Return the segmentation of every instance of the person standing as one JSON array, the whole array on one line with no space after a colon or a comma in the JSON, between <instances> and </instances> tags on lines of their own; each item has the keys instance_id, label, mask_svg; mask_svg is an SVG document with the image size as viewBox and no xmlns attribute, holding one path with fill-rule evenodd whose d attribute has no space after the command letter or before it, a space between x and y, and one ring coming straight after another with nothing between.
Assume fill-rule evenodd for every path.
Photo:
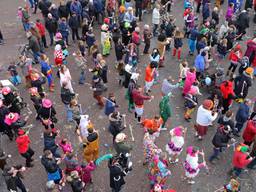
<instances>
[{"instance_id":1,"label":"person standing","mask_svg":"<svg viewBox=\"0 0 256 192\"><path fill-rule=\"evenodd\" d=\"M61 34L64 41L65 39L66 44L69 45L68 41L69 31L66 18L64 17L62 18L61 18L59 23L58 26L58 30Z\"/></svg>"},{"instance_id":2,"label":"person standing","mask_svg":"<svg viewBox=\"0 0 256 192\"><path fill-rule=\"evenodd\" d=\"M229 80L223 81L220 85L220 90L222 95L223 101L223 105L222 103L223 107L222 114L225 114L229 109L232 103L232 100L236 98L235 95L234 91L233 90L233 79L231 79Z\"/></svg>"},{"instance_id":3,"label":"person standing","mask_svg":"<svg viewBox=\"0 0 256 192\"><path fill-rule=\"evenodd\" d=\"M49 13L45 21L45 27L47 30L49 34L50 40L50 46L52 46L54 41L54 37L57 31L58 25L57 20L56 22L55 17L54 19L50 13Z\"/></svg>"},{"instance_id":4,"label":"person standing","mask_svg":"<svg viewBox=\"0 0 256 192\"><path fill-rule=\"evenodd\" d=\"M104 106L103 100L103 96L102 95L105 88L104 85L101 80L100 77L99 77L95 75L93 77L93 83L91 88L93 92L93 97L97 100L98 104L100 107L101 110Z\"/></svg>"},{"instance_id":5,"label":"person standing","mask_svg":"<svg viewBox=\"0 0 256 192\"><path fill-rule=\"evenodd\" d=\"M40 34L42 43L43 43L44 48L48 48L45 33L45 26L41 23L40 19L37 19L36 22L36 26Z\"/></svg>"},{"instance_id":6,"label":"person standing","mask_svg":"<svg viewBox=\"0 0 256 192\"><path fill-rule=\"evenodd\" d=\"M142 21L142 8L143 0L135 0L135 16L139 18L139 21Z\"/></svg>"},{"instance_id":7,"label":"person standing","mask_svg":"<svg viewBox=\"0 0 256 192\"><path fill-rule=\"evenodd\" d=\"M18 132L18 137L16 138L16 142L18 149L19 152L21 156L23 156L26 160L26 167L33 167L33 164L31 162L33 161L32 156L34 155L34 151L30 148L30 143L31 143L30 139L28 135L28 133L27 133L21 129Z\"/></svg>"},{"instance_id":8,"label":"person standing","mask_svg":"<svg viewBox=\"0 0 256 192\"><path fill-rule=\"evenodd\" d=\"M77 17L76 13L72 13L71 17L70 17L68 22L69 24L70 29L71 27L72 33L72 38L73 42L75 42L75 38L78 40L80 40L79 33L78 35L78 31L80 24L79 25L78 15Z\"/></svg>"},{"instance_id":9,"label":"person standing","mask_svg":"<svg viewBox=\"0 0 256 192\"><path fill-rule=\"evenodd\" d=\"M151 92L151 87L153 86L154 80L154 74L156 70L156 65L155 67L156 62L153 61L146 67L145 72L145 92L148 96L149 92Z\"/></svg>"},{"instance_id":10,"label":"person standing","mask_svg":"<svg viewBox=\"0 0 256 192\"><path fill-rule=\"evenodd\" d=\"M32 35L32 34L29 30L26 34L27 38L29 42L28 41L28 45L27 49L29 50L30 48L33 54L34 60L37 64L39 62L40 52L40 46L38 41L36 37Z\"/></svg>"},{"instance_id":11,"label":"person standing","mask_svg":"<svg viewBox=\"0 0 256 192\"><path fill-rule=\"evenodd\" d=\"M212 125L212 122L217 118L218 114L217 112L213 111L212 112L213 103L211 100L205 99L207 100L204 100L202 105L198 108L196 120L195 129L196 131L195 136L198 137L199 140L202 140L202 137L206 135L208 128L209 125Z\"/></svg>"},{"instance_id":12,"label":"person standing","mask_svg":"<svg viewBox=\"0 0 256 192\"><path fill-rule=\"evenodd\" d=\"M166 130L165 126L167 121L169 117L171 117L172 114L171 107L169 99L171 95L171 93L168 93L170 94L164 96L160 102L159 104L160 114L160 115L163 120L162 126L162 130Z\"/></svg>"},{"instance_id":13,"label":"person standing","mask_svg":"<svg viewBox=\"0 0 256 192\"><path fill-rule=\"evenodd\" d=\"M150 42L152 37L152 33L151 33L149 25L145 24L144 26L143 37L145 45L144 49L143 54L148 54L149 52L148 53L150 46Z\"/></svg>"},{"instance_id":14,"label":"person standing","mask_svg":"<svg viewBox=\"0 0 256 192\"><path fill-rule=\"evenodd\" d=\"M139 86L136 87L138 88L133 89L132 93L132 97L135 105L135 117L138 121L138 123L141 123L141 118L143 114L144 108L144 101L146 100L150 100L154 98L154 96L147 96L143 95L143 91L141 87Z\"/></svg>"},{"instance_id":15,"label":"person standing","mask_svg":"<svg viewBox=\"0 0 256 192\"><path fill-rule=\"evenodd\" d=\"M160 11L159 13L160 9L160 5L158 4L156 4L155 8L153 10L152 17L153 31L153 35L156 36L157 36L158 33L157 32L158 27L160 23Z\"/></svg>"},{"instance_id":16,"label":"person standing","mask_svg":"<svg viewBox=\"0 0 256 192\"><path fill-rule=\"evenodd\" d=\"M41 71L46 78L47 78L49 90L50 92L54 92L54 85L52 72L52 68L49 62L49 58L44 54L42 54L41 57L40 63L41 67Z\"/></svg>"},{"instance_id":17,"label":"person standing","mask_svg":"<svg viewBox=\"0 0 256 192\"><path fill-rule=\"evenodd\" d=\"M247 124L242 136L244 141L244 145L245 144L249 146L251 146L251 145L254 141L256 138L256 120L249 120L248 119Z\"/></svg>"},{"instance_id":18,"label":"person standing","mask_svg":"<svg viewBox=\"0 0 256 192\"><path fill-rule=\"evenodd\" d=\"M115 138L113 145L115 150L118 155L124 154L122 155L130 154L130 153L132 149L132 145L128 144L127 139L127 135L126 135L123 133L118 133Z\"/></svg>"},{"instance_id":19,"label":"person standing","mask_svg":"<svg viewBox=\"0 0 256 192\"><path fill-rule=\"evenodd\" d=\"M236 119L235 130L235 134L236 136L240 136L239 134L243 127L245 122L246 122L249 117L250 113L248 112L250 112L250 108L251 102L249 99L246 99L244 102L239 105L239 108L236 114L235 121Z\"/></svg>"},{"instance_id":20,"label":"person standing","mask_svg":"<svg viewBox=\"0 0 256 192\"><path fill-rule=\"evenodd\" d=\"M74 92L72 85L72 77L71 77L69 69L65 66L67 65L61 65L59 73L60 77L60 83L61 87L64 82L68 83L67 84L67 86L66 86L70 91L71 93L75 93Z\"/></svg>"},{"instance_id":21,"label":"person standing","mask_svg":"<svg viewBox=\"0 0 256 192\"><path fill-rule=\"evenodd\" d=\"M183 91L182 95L184 96L190 91L191 87L196 80L196 68L189 68L191 69L187 70L186 74L186 78L185 79Z\"/></svg>"}]
</instances>

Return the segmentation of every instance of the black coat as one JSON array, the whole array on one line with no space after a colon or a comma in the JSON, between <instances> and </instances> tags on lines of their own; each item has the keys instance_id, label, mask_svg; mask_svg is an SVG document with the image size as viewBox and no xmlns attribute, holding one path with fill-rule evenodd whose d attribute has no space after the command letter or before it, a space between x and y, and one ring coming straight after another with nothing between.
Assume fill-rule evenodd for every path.
<instances>
[{"instance_id":1,"label":"black coat","mask_svg":"<svg viewBox=\"0 0 256 192\"><path fill-rule=\"evenodd\" d=\"M56 114L56 112L54 108L54 107L49 108L41 107L38 112L39 117L42 119L50 119L48 118L52 119Z\"/></svg>"},{"instance_id":2,"label":"black coat","mask_svg":"<svg viewBox=\"0 0 256 192\"><path fill-rule=\"evenodd\" d=\"M243 73L243 74L235 78L234 83L235 81L235 87L234 91L237 97L238 96L240 98L246 98L246 97L248 93L249 87L252 86L252 78L245 73Z\"/></svg>"},{"instance_id":3,"label":"black coat","mask_svg":"<svg viewBox=\"0 0 256 192\"><path fill-rule=\"evenodd\" d=\"M122 126L122 120L118 118L119 119L116 119L111 116L113 114L110 114L109 119L109 123L110 123L108 128L110 133L115 137L116 135L125 129L126 128Z\"/></svg>"},{"instance_id":4,"label":"black coat","mask_svg":"<svg viewBox=\"0 0 256 192\"><path fill-rule=\"evenodd\" d=\"M50 19L48 18L47 17L45 24L45 26L48 31L48 32L52 33L56 33L57 32L58 24L55 18Z\"/></svg>"},{"instance_id":5,"label":"black coat","mask_svg":"<svg viewBox=\"0 0 256 192\"><path fill-rule=\"evenodd\" d=\"M75 192L82 192L83 188L83 184L81 180L79 179L74 179L74 181L73 179L71 183L72 191Z\"/></svg>"},{"instance_id":6,"label":"black coat","mask_svg":"<svg viewBox=\"0 0 256 192\"><path fill-rule=\"evenodd\" d=\"M216 133L213 138L212 143L216 148L225 147L227 147L227 144L231 138L229 134L224 133L221 129L218 129Z\"/></svg>"},{"instance_id":7,"label":"black coat","mask_svg":"<svg viewBox=\"0 0 256 192\"><path fill-rule=\"evenodd\" d=\"M43 156L41 160L41 162L45 169L47 173L55 173L59 168L58 163L57 165L57 160L55 158L51 159L47 158L48 157Z\"/></svg>"},{"instance_id":8,"label":"black coat","mask_svg":"<svg viewBox=\"0 0 256 192\"><path fill-rule=\"evenodd\" d=\"M32 35L29 39L28 48L29 49L30 49L34 52L39 52L40 50L40 46L38 41L36 37Z\"/></svg>"},{"instance_id":9,"label":"black coat","mask_svg":"<svg viewBox=\"0 0 256 192\"><path fill-rule=\"evenodd\" d=\"M243 12L238 16L237 21L236 23L239 31L239 29L244 30L246 30L244 29L249 28L249 20L250 22L249 16L247 12Z\"/></svg>"},{"instance_id":10,"label":"black coat","mask_svg":"<svg viewBox=\"0 0 256 192\"><path fill-rule=\"evenodd\" d=\"M43 77L41 77L37 80L33 81L31 81L31 85L32 87L36 87L39 93L42 93L43 92L43 88L42 85L46 83L46 79Z\"/></svg>"},{"instance_id":11,"label":"black coat","mask_svg":"<svg viewBox=\"0 0 256 192\"><path fill-rule=\"evenodd\" d=\"M69 11L66 5L60 5L58 9L58 14L61 19L63 17L68 18L69 14Z\"/></svg>"},{"instance_id":12,"label":"black coat","mask_svg":"<svg viewBox=\"0 0 256 192\"><path fill-rule=\"evenodd\" d=\"M66 105L70 104L71 100L74 98L75 94L71 92L69 91L71 90L62 87L61 90L61 98L62 102Z\"/></svg>"},{"instance_id":13,"label":"black coat","mask_svg":"<svg viewBox=\"0 0 256 192\"><path fill-rule=\"evenodd\" d=\"M71 16L69 20L69 27L72 29L78 29L80 24L79 25L79 21L77 16Z\"/></svg>"},{"instance_id":14,"label":"black coat","mask_svg":"<svg viewBox=\"0 0 256 192\"><path fill-rule=\"evenodd\" d=\"M118 43L119 44L115 44L115 49L116 57L117 61L118 61L122 60L124 53L124 46L123 45Z\"/></svg>"},{"instance_id":15,"label":"black coat","mask_svg":"<svg viewBox=\"0 0 256 192\"><path fill-rule=\"evenodd\" d=\"M38 7L41 11L43 16L46 17L47 17L48 13L49 13L49 9L52 3L48 0L41 0L40 2L39 0Z\"/></svg>"},{"instance_id":16,"label":"black coat","mask_svg":"<svg viewBox=\"0 0 256 192\"><path fill-rule=\"evenodd\" d=\"M121 188L121 186L125 184L124 177L127 174L122 168L119 164L113 165L109 162L109 165L108 165L110 172L110 186L111 188L117 190L115 191L119 191Z\"/></svg>"}]
</instances>

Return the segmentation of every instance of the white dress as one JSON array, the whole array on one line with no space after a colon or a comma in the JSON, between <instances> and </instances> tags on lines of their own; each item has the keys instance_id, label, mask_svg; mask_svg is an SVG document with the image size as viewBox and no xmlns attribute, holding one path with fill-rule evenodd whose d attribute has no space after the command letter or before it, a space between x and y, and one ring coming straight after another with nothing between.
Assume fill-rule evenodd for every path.
<instances>
[{"instance_id":1,"label":"white dress","mask_svg":"<svg viewBox=\"0 0 256 192\"><path fill-rule=\"evenodd\" d=\"M199 171L200 171L199 166L198 159L198 155L192 156L188 154L187 155L186 160L184 164L185 172L185 176L189 178L193 178L198 175Z\"/></svg>"},{"instance_id":2,"label":"white dress","mask_svg":"<svg viewBox=\"0 0 256 192\"><path fill-rule=\"evenodd\" d=\"M166 144L166 151L167 151L169 155L178 155L182 152L184 143L184 137L182 136L173 136L170 140L168 144Z\"/></svg>"},{"instance_id":3,"label":"white dress","mask_svg":"<svg viewBox=\"0 0 256 192\"><path fill-rule=\"evenodd\" d=\"M62 72L58 73L60 74L60 83L61 87L64 81L65 82L67 83L67 87L70 91L71 93L75 93L74 92L71 81L72 80L69 69L66 69L63 74Z\"/></svg>"}]
</instances>

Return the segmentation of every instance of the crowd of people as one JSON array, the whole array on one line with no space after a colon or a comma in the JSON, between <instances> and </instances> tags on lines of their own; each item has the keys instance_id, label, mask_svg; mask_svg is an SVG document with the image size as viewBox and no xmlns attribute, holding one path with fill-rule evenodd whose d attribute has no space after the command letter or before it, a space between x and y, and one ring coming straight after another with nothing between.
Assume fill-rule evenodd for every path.
<instances>
[{"instance_id":1,"label":"crowd of people","mask_svg":"<svg viewBox=\"0 0 256 192\"><path fill-rule=\"evenodd\" d=\"M9 156L5 154L4 149L0 149L0 165L9 191L28 191L22 181L22 173L33 170L34 152L30 136L31 127L28 122L32 112L23 99L17 88L21 83L25 85L36 114L35 119L40 122L43 128L43 153L41 163L47 174L46 190L53 192L61 191L65 185L70 185L73 192L83 192L92 182L92 173L103 161L107 161L110 174L110 187L113 192L121 191L125 183L125 176L132 171L132 158L133 148L138 147L130 144L124 130L129 128L131 135L131 140L134 141L133 129L131 125L127 126L126 115L119 112L120 106L115 99L121 96L107 91L113 82L109 81L107 59L113 55L110 49L114 49L116 61L115 63L116 73L119 85L123 87L128 104L127 109L129 113L133 113L138 125L143 127L143 145L144 153L143 166L147 169L151 192L174 192L174 189L169 189L166 183L171 174L172 167L180 161L184 169L183 180L193 185L202 167L208 170L208 162L215 165L224 148L234 147L230 182L224 185L219 191L236 192L241 191L240 174L246 169L256 169L256 98L248 97L256 72L256 32L249 38L250 22L256 23L256 0L229 0L225 13L223 0L216 0L215 4L209 0L184 0L184 25L177 27L175 15L171 15L175 0L157 1L126 0L122 1L109 0L105 2L100 0L87 1L81 0L61 1L57 6L49 0L29 0L24 7L19 7L17 14L25 32L28 43L21 52L18 63L12 62L8 68L10 75L10 85L1 85L0 114L0 132L11 140L15 140L19 155L25 159L25 165L12 165L7 164ZM97 119L89 114L84 114L77 92L73 87L74 81L81 85L89 84L93 97L109 120L108 130L113 137L111 141L115 152L104 155L100 153L100 135L95 126ZM170 119L173 115L171 97L176 90L181 90L180 98L184 103L184 122L191 122L195 116L193 129L196 139L203 140L208 133L208 127L216 127L216 132L212 137L213 154L206 154L202 149L185 143L188 128L184 125L168 127ZM57 78L60 84L60 97L65 110L65 121L71 123L80 146L77 146L66 138L56 141L62 130L57 129L59 121L52 97L55 93ZM152 89L161 82L161 99L158 106L160 112L151 118L144 118L144 105L154 99ZM160 70L171 67L166 61L166 57L171 57L179 63L179 74L175 77L169 76L160 78ZM168 130L169 140L165 146L162 150L155 142L161 138L161 132ZM70 30L73 43L77 45L76 52L70 55ZM184 47L187 41L188 57L194 58L194 63L189 63L185 58ZM150 15L152 10L152 23L143 22L143 15ZM75 70L79 75L78 81L72 78L70 70ZM54 47L52 62L49 58L49 48ZM141 60L146 57L147 66L142 69ZM181 160L180 155L185 147L186 158ZM75 65L69 65L68 57L73 57ZM96 34L96 26L100 26L100 39ZM230 64L226 72L224 68L228 58ZM0 44L4 40L0 30ZM238 103L238 109L234 110L234 103ZM139 83L144 76L144 85ZM109 97L103 97L107 93Z\"/></svg>"}]
</instances>

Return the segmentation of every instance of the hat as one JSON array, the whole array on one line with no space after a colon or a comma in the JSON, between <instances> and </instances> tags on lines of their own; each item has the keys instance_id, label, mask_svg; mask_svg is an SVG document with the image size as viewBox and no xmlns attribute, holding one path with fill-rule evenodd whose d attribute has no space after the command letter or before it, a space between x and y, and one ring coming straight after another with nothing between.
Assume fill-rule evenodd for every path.
<instances>
[{"instance_id":1,"label":"hat","mask_svg":"<svg viewBox=\"0 0 256 192\"><path fill-rule=\"evenodd\" d=\"M136 80L137 80L139 76L139 73L132 73L131 78L129 79Z\"/></svg>"},{"instance_id":2,"label":"hat","mask_svg":"<svg viewBox=\"0 0 256 192\"><path fill-rule=\"evenodd\" d=\"M240 151L244 153L248 152L249 151L249 147L247 146L241 146Z\"/></svg>"},{"instance_id":3,"label":"hat","mask_svg":"<svg viewBox=\"0 0 256 192\"><path fill-rule=\"evenodd\" d=\"M11 88L6 86L7 87L3 87L1 91L3 95L6 95L10 93L11 92Z\"/></svg>"},{"instance_id":4,"label":"hat","mask_svg":"<svg viewBox=\"0 0 256 192\"><path fill-rule=\"evenodd\" d=\"M35 95L39 92L38 91L37 87L31 87L29 90L31 95Z\"/></svg>"},{"instance_id":5,"label":"hat","mask_svg":"<svg viewBox=\"0 0 256 192\"><path fill-rule=\"evenodd\" d=\"M62 39L62 34L59 32L57 32L55 36L55 41Z\"/></svg>"},{"instance_id":6,"label":"hat","mask_svg":"<svg viewBox=\"0 0 256 192\"><path fill-rule=\"evenodd\" d=\"M108 18L104 18L104 23L106 24L110 24L110 19Z\"/></svg>"},{"instance_id":7,"label":"hat","mask_svg":"<svg viewBox=\"0 0 256 192\"><path fill-rule=\"evenodd\" d=\"M125 6L121 5L119 8L119 12L121 13L124 13L126 9Z\"/></svg>"},{"instance_id":8,"label":"hat","mask_svg":"<svg viewBox=\"0 0 256 192\"><path fill-rule=\"evenodd\" d=\"M210 110L213 106L213 102L211 100L207 99L203 101L203 107L206 109Z\"/></svg>"},{"instance_id":9,"label":"hat","mask_svg":"<svg viewBox=\"0 0 256 192\"><path fill-rule=\"evenodd\" d=\"M51 100L47 99L42 99L42 106L46 108L50 108L52 105L52 104Z\"/></svg>"},{"instance_id":10,"label":"hat","mask_svg":"<svg viewBox=\"0 0 256 192\"><path fill-rule=\"evenodd\" d=\"M248 67L245 71L247 74L252 75L254 71L255 70L251 67Z\"/></svg>"},{"instance_id":11,"label":"hat","mask_svg":"<svg viewBox=\"0 0 256 192\"><path fill-rule=\"evenodd\" d=\"M49 17L47 18L52 18L52 14L50 13L49 12L47 16Z\"/></svg>"},{"instance_id":12,"label":"hat","mask_svg":"<svg viewBox=\"0 0 256 192\"><path fill-rule=\"evenodd\" d=\"M19 118L20 117L18 113L13 113L11 112L5 116L4 122L8 125L10 126L12 123L16 122Z\"/></svg>"},{"instance_id":13,"label":"hat","mask_svg":"<svg viewBox=\"0 0 256 192\"><path fill-rule=\"evenodd\" d=\"M76 171L72 171L70 175L71 177L75 179L78 178L79 178L79 173Z\"/></svg>"},{"instance_id":14,"label":"hat","mask_svg":"<svg viewBox=\"0 0 256 192\"><path fill-rule=\"evenodd\" d=\"M19 129L18 131L18 135L24 135L25 133L26 132L22 129Z\"/></svg>"},{"instance_id":15,"label":"hat","mask_svg":"<svg viewBox=\"0 0 256 192\"><path fill-rule=\"evenodd\" d=\"M177 127L175 128L174 128L173 132L175 136L182 136L182 128L181 127ZM171 129L170 134L172 131Z\"/></svg>"},{"instance_id":16,"label":"hat","mask_svg":"<svg viewBox=\"0 0 256 192\"><path fill-rule=\"evenodd\" d=\"M118 143L123 142L126 138L127 137L124 133L120 133L116 135L115 142Z\"/></svg>"}]
</instances>

